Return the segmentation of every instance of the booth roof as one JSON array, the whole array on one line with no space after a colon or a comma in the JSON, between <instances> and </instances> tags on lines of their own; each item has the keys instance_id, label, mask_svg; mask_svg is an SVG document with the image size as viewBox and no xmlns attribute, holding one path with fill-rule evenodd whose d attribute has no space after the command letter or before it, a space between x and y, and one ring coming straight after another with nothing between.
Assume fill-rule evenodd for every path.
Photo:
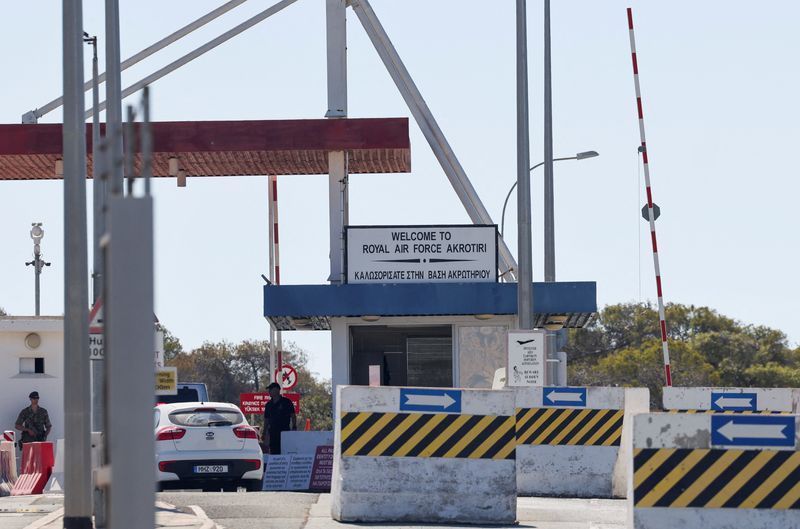
<instances>
[{"instance_id":1,"label":"booth roof","mask_svg":"<svg viewBox=\"0 0 800 529\"><path fill-rule=\"evenodd\" d=\"M297 330L302 329L329 330L331 317L392 316L498 315L517 314L517 283L402 283L398 284L289 285L264 285L264 316L273 322L278 330ZM566 316L564 327L576 328L586 325L597 311L596 282L554 282L533 284L535 327L542 327L556 316Z\"/></svg>"},{"instance_id":2,"label":"booth roof","mask_svg":"<svg viewBox=\"0 0 800 529\"><path fill-rule=\"evenodd\" d=\"M407 118L374 118L370 119L333 119L157 122L151 124L153 152L153 177L174 176L169 173L170 158L177 158L179 168L189 177L202 176L297 175L328 174L328 152L335 151L348 151L348 169L350 173L410 173L410 143ZM0 124L0 180L41 180L62 178L55 168L62 157L62 124ZM86 124L87 174L92 175L92 157L91 124ZM140 171L141 157L138 153L135 160L136 174Z\"/></svg>"}]
</instances>

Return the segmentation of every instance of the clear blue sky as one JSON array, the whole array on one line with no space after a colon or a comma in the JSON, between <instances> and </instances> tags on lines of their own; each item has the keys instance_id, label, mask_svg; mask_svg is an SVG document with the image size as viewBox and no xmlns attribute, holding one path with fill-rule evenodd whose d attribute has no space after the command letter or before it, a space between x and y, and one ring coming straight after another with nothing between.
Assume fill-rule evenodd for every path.
<instances>
[{"instance_id":1,"label":"clear blue sky","mask_svg":"<svg viewBox=\"0 0 800 529\"><path fill-rule=\"evenodd\" d=\"M599 304L654 300L655 291L647 225L638 215L644 201L637 163L638 136L625 9L634 7L654 197L663 212L657 224L666 301L709 306L744 322L769 325L785 331L795 346L800 338L796 201L800 186L793 155L800 142L796 55L800 45L800 3L787 1L756 4L740 1L668 2L568 0L552 3L555 155L560 156L591 149L601 152L600 158L556 165L556 253L558 279L597 281ZM514 1L373 0L373 5L490 213L498 223L505 193L515 178ZM208 340L266 338L269 329L261 314L261 273L267 273L266 177L190 179L187 188L177 189L174 180L156 181L156 313L188 349ZM153 85L155 120L318 118L326 111L324 0L299 0L295 5ZM33 313L33 272L23 263L31 258L30 221L44 222L43 255L54 264L43 275L43 314L63 313L63 226L61 182L0 182L0 305L15 316ZM6 46L1 58L0 123L18 123L21 114L58 96L61 89L61 40L60 1L6 4L0 26ZM351 178L351 220L353 224L465 223L469 220L413 120L411 130L413 175L358 175ZM323 283L327 276L327 185L324 176L280 177L283 283ZM349 102L351 117L411 116L353 13L349 13ZM122 54L125 58L215 7L223 1L161 2L122 2ZM273 2L253 0L122 75L126 86L229 28ZM532 164L542 159L541 2L529 2ZM306 332L284 335L310 351L313 371L330 376L329 334ZM534 278L542 279L541 172L534 175ZM103 0L84 1L86 31L103 36ZM516 249L513 200L507 215L509 245ZM54 112L41 121L58 122L61 112Z\"/></svg>"}]
</instances>

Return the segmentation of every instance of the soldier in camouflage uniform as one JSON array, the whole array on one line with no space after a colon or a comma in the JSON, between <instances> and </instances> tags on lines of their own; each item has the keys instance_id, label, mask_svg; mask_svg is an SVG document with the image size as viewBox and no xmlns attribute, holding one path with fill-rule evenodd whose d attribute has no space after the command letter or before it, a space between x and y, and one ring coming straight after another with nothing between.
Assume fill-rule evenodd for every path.
<instances>
[{"instance_id":1,"label":"soldier in camouflage uniform","mask_svg":"<svg viewBox=\"0 0 800 529\"><path fill-rule=\"evenodd\" d=\"M20 447L23 443L45 441L52 427L47 410L38 405L39 399L39 395L37 391L33 391L28 395L32 405L23 409L18 416L15 424L15 428L22 431Z\"/></svg>"}]
</instances>

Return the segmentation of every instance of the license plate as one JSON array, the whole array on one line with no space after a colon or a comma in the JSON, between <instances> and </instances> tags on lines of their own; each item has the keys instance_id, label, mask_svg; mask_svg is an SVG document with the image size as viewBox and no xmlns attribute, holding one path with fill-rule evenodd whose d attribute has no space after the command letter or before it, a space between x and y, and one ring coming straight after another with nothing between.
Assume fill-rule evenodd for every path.
<instances>
[{"instance_id":1,"label":"license plate","mask_svg":"<svg viewBox=\"0 0 800 529\"><path fill-rule=\"evenodd\" d=\"M194 473L202 474L211 473L224 473L228 472L228 465L199 465L194 467Z\"/></svg>"}]
</instances>

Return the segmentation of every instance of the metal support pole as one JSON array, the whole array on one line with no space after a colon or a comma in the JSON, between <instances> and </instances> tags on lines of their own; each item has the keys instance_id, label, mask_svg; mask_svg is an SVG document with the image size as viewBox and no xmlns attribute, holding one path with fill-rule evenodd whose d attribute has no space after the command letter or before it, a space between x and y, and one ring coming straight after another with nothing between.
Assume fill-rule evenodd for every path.
<instances>
[{"instance_id":1,"label":"metal support pole","mask_svg":"<svg viewBox=\"0 0 800 529\"><path fill-rule=\"evenodd\" d=\"M434 117L371 6L368 0L350 0L350 4L353 8L421 130L473 223L480 224L493 224L492 220ZM513 277L517 277L517 262L501 237L498 242L499 246L501 274L506 272Z\"/></svg>"},{"instance_id":2,"label":"metal support pole","mask_svg":"<svg viewBox=\"0 0 800 529\"><path fill-rule=\"evenodd\" d=\"M106 182L102 176L103 156L100 151L101 136L100 132L99 113L95 113L92 122L92 177L93 199L93 252L92 299L95 303L102 297L103 273L103 252L99 242L106 230L105 216L106 212ZM104 360L95 360L91 363L92 395L92 431L97 432L103 431L103 408ZM93 45L92 72L92 97L93 107L97 108L99 101L99 88L97 44L97 36L83 40Z\"/></svg>"},{"instance_id":3,"label":"metal support pole","mask_svg":"<svg viewBox=\"0 0 800 529\"><path fill-rule=\"evenodd\" d=\"M39 256L37 255L35 259L35 316L40 316L40 283L41 265Z\"/></svg>"},{"instance_id":4,"label":"metal support pole","mask_svg":"<svg viewBox=\"0 0 800 529\"><path fill-rule=\"evenodd\" d=\"M544 8L544 86L543 90L544 98L544 223L544 282L554 282L556 277L555 272L554 197L554 176L552 110L551 44L550 4L550 0L543 0ZM558 385L558 363L556 357L556 337L553 331L546 331L545 348L547 363L547 382L551 385Z\"/></svg>"},{"instance_id":5,"label":"metal support pole","mask_svg":"<svg viewBox=\"0 0 800 529\"><path fill-rule=\"evenodd\" d=\"M518 324L520 329L529 330L534 328L532 274L532 244L529 136L528 101L527 43L526 0L517 0L516 18L517 70L517 157L518 243L519 270L518 277Z\"/></svg>"},{"instance_id":6,"label":"metal support pole","mask_svg":"<svg viewBox=\"0 0 800 529\"><path fill-rule=\"evenodd\" d=\"M328 108L325 118L347 118L347 73L346 0L326 0L327 68ZM347 154L345 151L330 151L328 155L329 181L329 211L330 271L329 282L339 284L346 282L344 267L345 255L344 228L349 222Z\"/></svg>"},{"instance_id":7,"label":"metal support pole","mask_svg":"<svg viewBox=\"0 0 800 529\"><path fill-rule=\"evenodd\" d=\"M123 191L123 179L122 164L123 150L121 129L122 125L120 46L119 21L119 0L105 0L105 21L106 39L105 43L106 55L106 136L110 143L110 179L109 184L112 195L119 196Z\"/></svg>"},{"instance_id":8,"label":"metal support pole","mask_svg":"<svg viewBox=\"0 0 800 529\"><path fill-rule=\"evenodd\" d=\"M181 28L123 61L120 69L123 71L182 38L243 3L248 0L232 0ZM23 115L23 123L36 123L39 118L60 107L63 103L63 95L38 108ZM83 88L84 92L96 85L94 79L85 83ZM106 78L105 72L97 76L97 84L104 82Z\"/></svg>"},{"instance_id":9,"label":"metal support pole","mask_svg":"<svg viewBox=\"0 0 800 529\"><path fill-rule=\"evenodd\" d=\"M298 0L283 0L247 20L176 60L121 91L121 100L183 66L241 33L266 19L297 1ZM102 111L112 100L107 98L107 101L101 102L99 107ZM91 117L92 109L86 111L86 118ZM107 86L110 81L111 71L107 68L108 81Z\"/></svg>"},{"instance_id":10,"label":"metal support pole","mask_svg":"<svg viewBox=\"0 0 800 529\"><path fill-rule=\"evenodd\" d=\"M153 349L153 202L151 197L116 196L110 199L107 287L108 297L106 306L108 385L107 443L111 473L109 490L108 526L114 529L139 529L154 527L155 477L152 465L155 460L155 443L152 435L153 419L152 415L154 376L152 354L143 354ZM145 435L133 435L140 431Z\"/></svg>"},{"instance_id":11,"label":"metal support pole","mask_svg":"<svg viewBox=\"0 0 800 529\"><path fill-rule=\"evenodd\" d=\"M555 281L554 219L554 186L553 173L554 169L553 150L552 103L551 60L550 2L550 0L544 0L544 224L545 230L544 239L545 243L544 254L544 278L545 282Z\"/></svg>"},{"instance_id":12,"label":"metal support pole","mask_svg":"<svg viewBox=\"0 0 800 529\"><path fill-rule=\"evenodd\" d=\"M63 5L63 87L64 99L63 132L65 275L64 358L64 379L70 382L64 385L65 473L64 525L65 529L91 529L92 525L90 437L90 395L88 351L88 283L86 197L86 159L83 86L82 0L64 0Z\"/></svg>"}]
</instances>

